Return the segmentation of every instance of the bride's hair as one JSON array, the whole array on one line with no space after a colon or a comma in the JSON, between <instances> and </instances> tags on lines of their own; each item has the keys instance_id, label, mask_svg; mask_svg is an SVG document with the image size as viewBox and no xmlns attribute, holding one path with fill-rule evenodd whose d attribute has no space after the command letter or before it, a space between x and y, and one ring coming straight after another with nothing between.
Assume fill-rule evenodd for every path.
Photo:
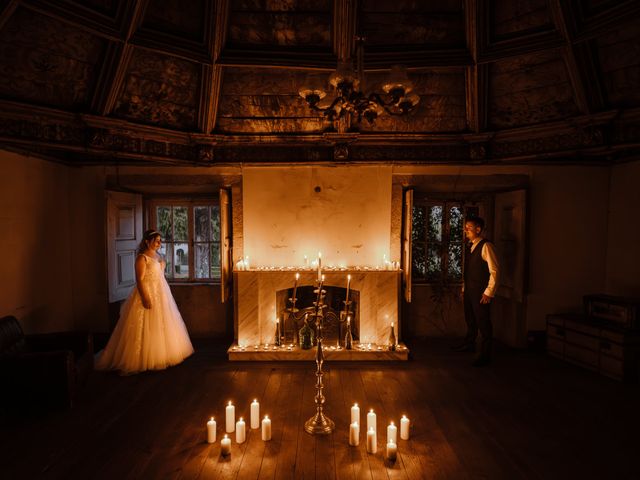
<instances>
[{"instance_id":1,"label":"bride's hair","mask_svg":"<svg viewBox=\"0 0 640 480\"><path fill-rule=\"evenodd\" d=\"M153 229L149 229L144 232L143 238L139 245L137 249L137 254L142 254L148 247L150 242L151 242L157 237L161 237L161 234L157 231Z\"/></svg>"}]
</instances>

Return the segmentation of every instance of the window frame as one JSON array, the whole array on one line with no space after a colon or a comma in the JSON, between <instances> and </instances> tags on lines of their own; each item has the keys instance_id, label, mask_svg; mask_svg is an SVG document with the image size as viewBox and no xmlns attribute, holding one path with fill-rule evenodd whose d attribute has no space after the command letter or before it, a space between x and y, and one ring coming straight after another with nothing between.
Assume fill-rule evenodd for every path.
<instances>
[{"instance_id":1,"label":"window frame","mask_svg":"<svg viewBox=\"0 0 640 480\"><path fill-rule=\"evenodd\" d=\"M426 209L424 240L420 242L424 248L426 262L429 249L428 223L428 208L435 206L442 206L443 210L441 251L440 255L441 263L441 272L438 279L428 279L425 271L425 275L418 276L413 269L413 259L411 264L412 272L412 283L420 285L441 285L462 286L464 279L465 243L464 229L462 229L461 238L462 252L461 261L462 275L460 280L450 280L447 275L449 261L448 254L450 242L450 208L457 206L461 207L463 212L463 225L468 213L468 209L475 209L477 215L483 216L486 209L485 205L486 199L479 200L475 198L452 198L448 196L432 195L416 195L413 204L413 209L422 207ZM417 241L412 239L412 256L413 258L414 245Z\"/></svg>"},{"instance_id":2,"label":"window frame","mask_svg":"<svg viewBox=\"0 0 640 480\"><path fill-rule=\"evenodd\" d=\"M219 198L213 195L207 195L190 195L188 198L183 195L153 195L145 196L145 222L146 228L151 228L157 230L156 208L161 206L182 207L187 207L187 220L188 238L187 242L178 242L172 241L172 243L187 243L190 251L188 264L189 268L189 278L166 278L169 284L184 285L195 285L199 284L216 285L222 282L221 276L216 278L195 278L195 245L199 243L210 243L208 242L195 242L194 219L194 207L201 206L211 206L220 207ZM221 253L222 239L220 238L211 242L212 245L217 243Z\"/></svg>"}]
</instances>

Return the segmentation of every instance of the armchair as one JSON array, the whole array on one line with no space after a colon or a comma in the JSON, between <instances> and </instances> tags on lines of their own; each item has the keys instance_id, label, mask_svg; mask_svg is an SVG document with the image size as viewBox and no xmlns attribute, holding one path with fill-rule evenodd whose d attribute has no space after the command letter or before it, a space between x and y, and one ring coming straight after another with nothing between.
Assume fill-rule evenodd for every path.
<instances>
[{"instance_id":1,"label":"armchair","mask_svg":"<svg viewBox=\"0 0 640 480\"><path fill-rule=\"evenodd\" d=\"M56 408L68 408L72 407L78 385L84 384L93 367L93 339L91 333L70 332L30 335L25 335L17 319L11 315L0 319L0 381L3 393L0 397L0 405L10 410L46 406Z\"/></svg>"}]
</instances>

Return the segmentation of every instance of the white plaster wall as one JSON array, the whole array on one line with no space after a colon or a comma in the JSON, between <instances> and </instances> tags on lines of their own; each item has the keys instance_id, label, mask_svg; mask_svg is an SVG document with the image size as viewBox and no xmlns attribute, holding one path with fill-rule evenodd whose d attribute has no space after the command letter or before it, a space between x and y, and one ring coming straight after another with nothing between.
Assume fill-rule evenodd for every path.
<instances>
[{"instance_id":1,"label":"white plaster wall","mask_svg":"<svg viewBox=\"0 0 640 480\"><path fill-rule=\"evenodd\" d=\"M243 172L243 207L244 255L249 257L250 266L279 266L288 265L303 266L305 254L311 262L321 251L323 265L363 266L382 265L384 255L391 261L399 259L390 257L391 191L391 166L342 166L338 167L298 166L292 167L244 167Z\"/></svg>"}]
</instances>

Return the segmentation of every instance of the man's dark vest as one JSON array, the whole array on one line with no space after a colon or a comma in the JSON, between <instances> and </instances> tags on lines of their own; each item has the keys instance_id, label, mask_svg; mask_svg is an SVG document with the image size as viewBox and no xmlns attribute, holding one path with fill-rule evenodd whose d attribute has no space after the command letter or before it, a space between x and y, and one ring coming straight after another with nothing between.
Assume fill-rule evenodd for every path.
<instances>
[{"instance_id":1,"label":"man's dark vest","mask_svg":"<svg viewBox=\"0 0 640 480\"><path fill-rule=\"evenodd\" d=\"M465 291L483 292L487 287L490 276L488 265L488 263L482 259L482 250L483 246L487 241L486 239L482 239L471 252L470 248L467 248L465 257L464 268L464 285Z\"/></svg>"}]
</instances>

